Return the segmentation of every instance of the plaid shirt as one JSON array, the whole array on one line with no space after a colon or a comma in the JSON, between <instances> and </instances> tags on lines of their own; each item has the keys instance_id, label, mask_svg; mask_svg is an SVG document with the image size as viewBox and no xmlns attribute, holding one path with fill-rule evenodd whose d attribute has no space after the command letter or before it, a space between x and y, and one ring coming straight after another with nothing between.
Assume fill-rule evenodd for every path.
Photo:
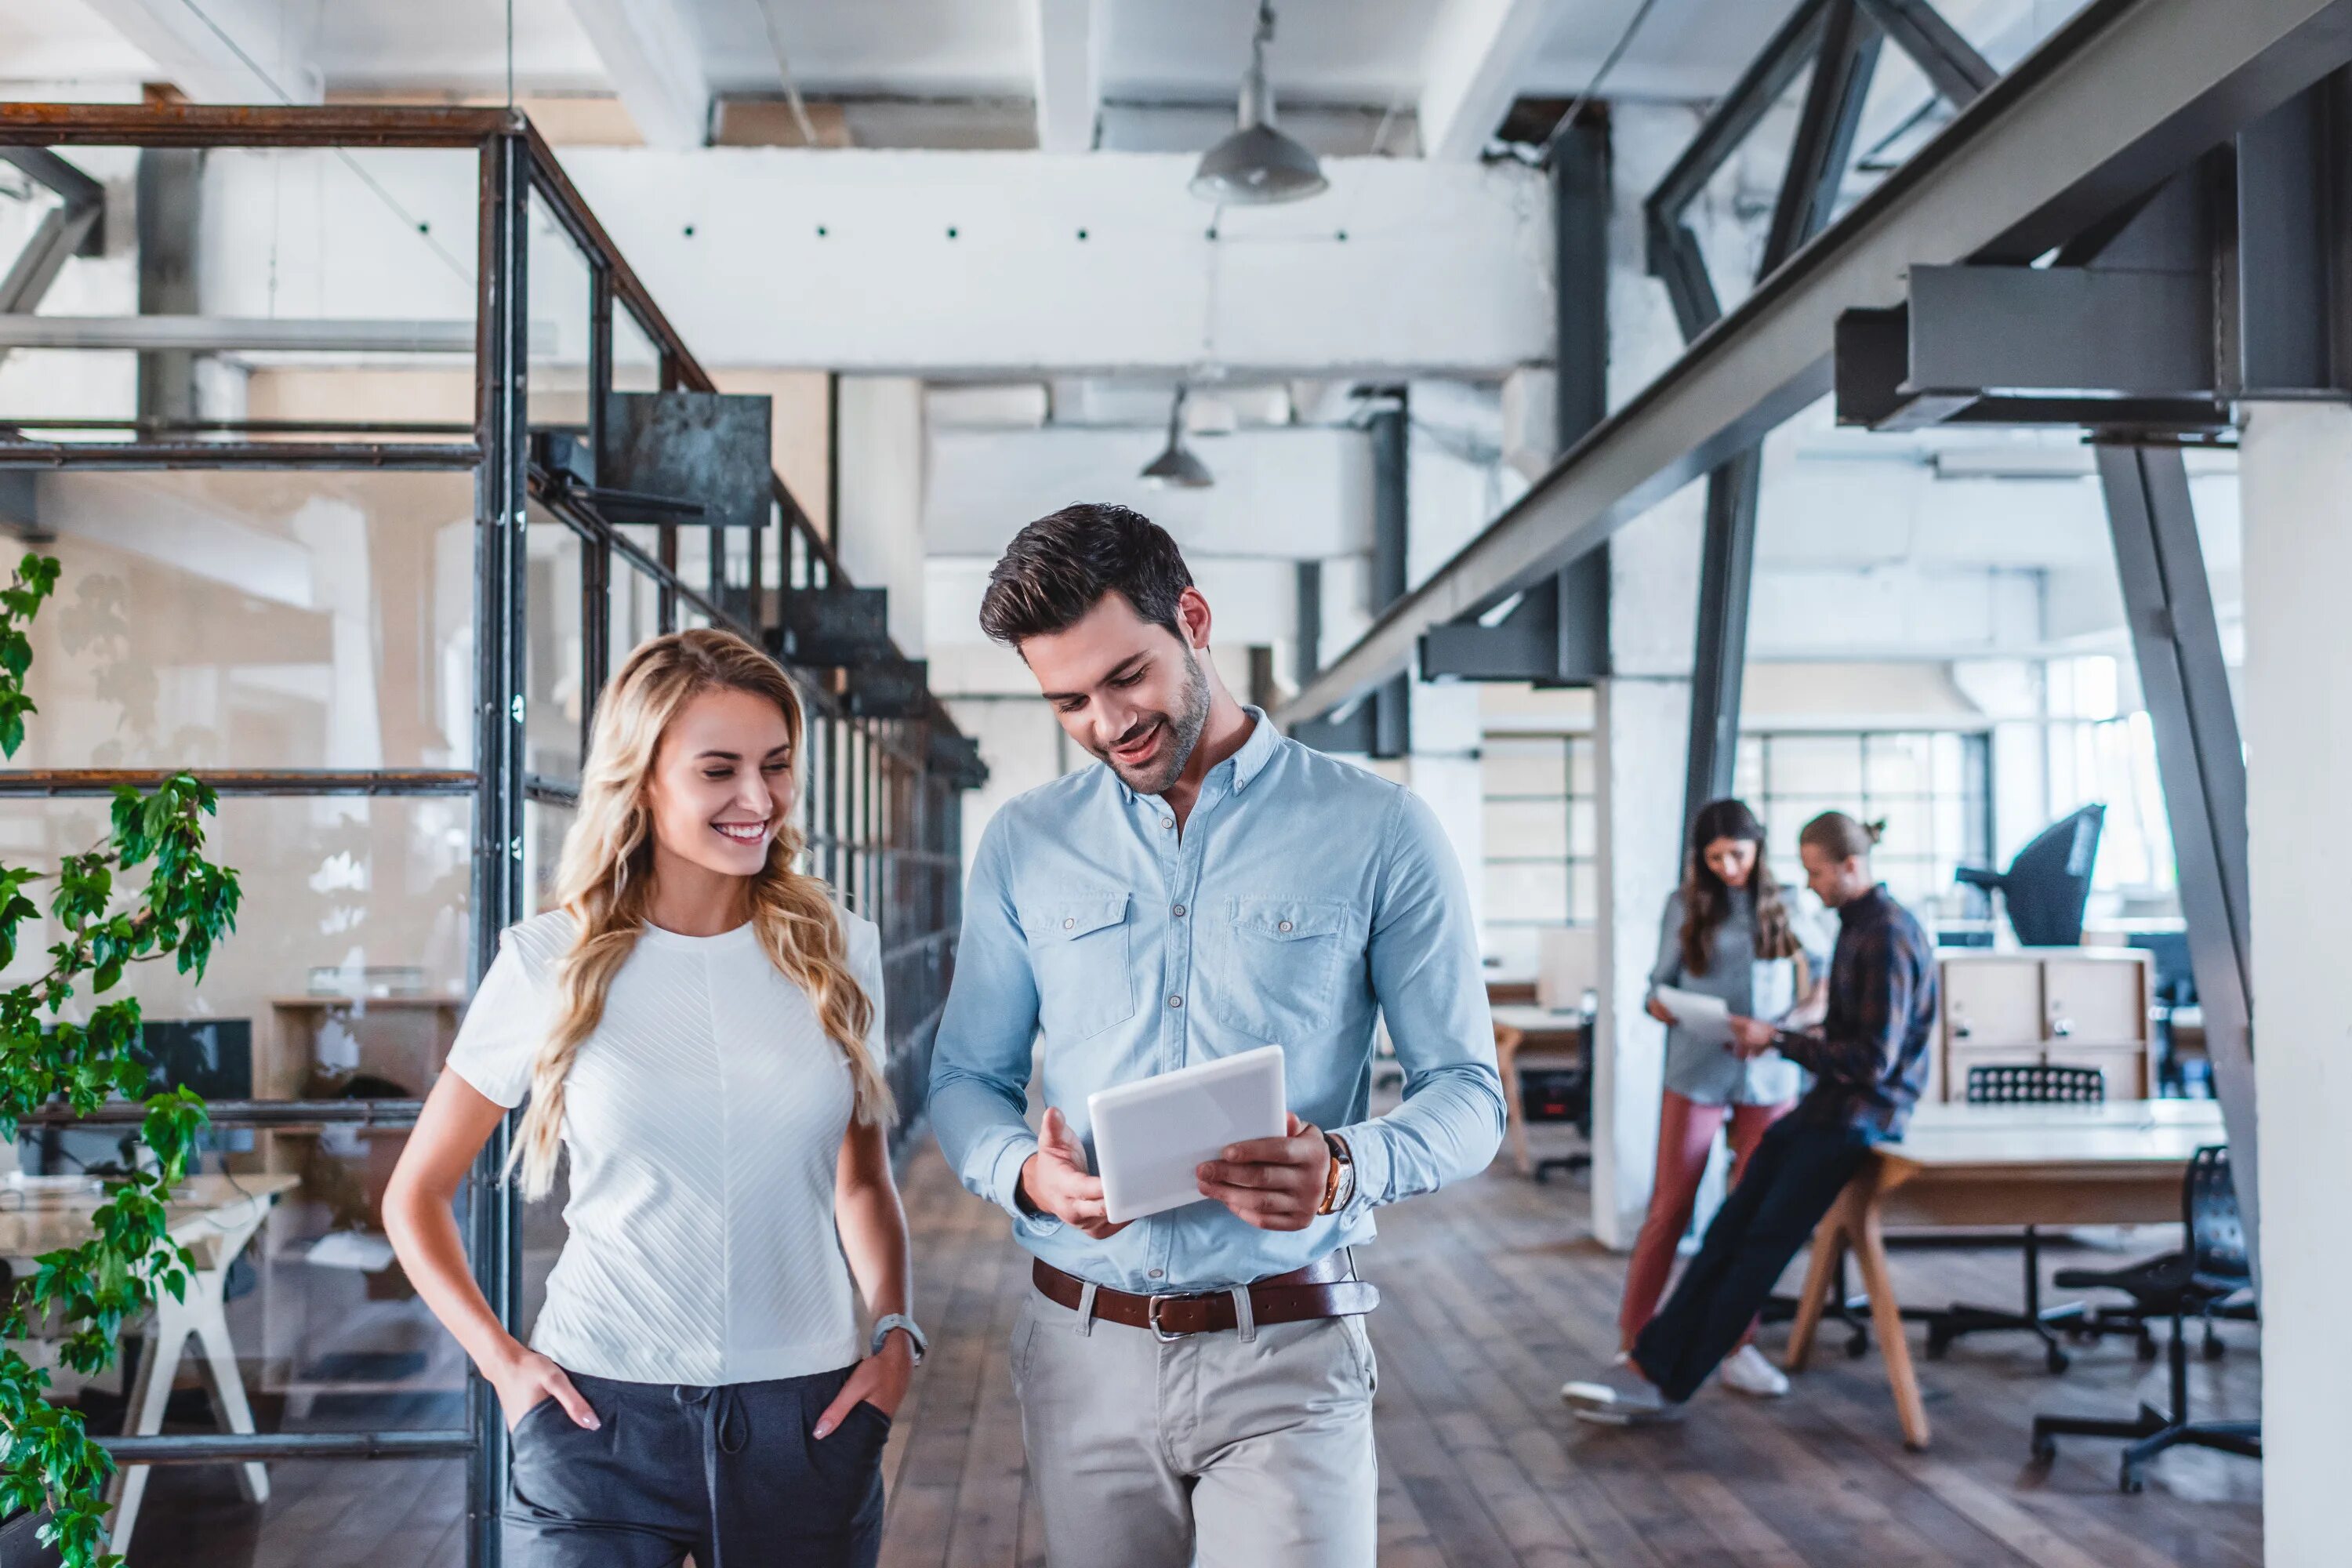
<instances>
[{"instance_id":1,"label":"plaid shirt","mask_svg":"<svg viewBox=\"0 0 2352 1568\"><path fill-rule=\"evenodd\" d=\"M1862 1131L1872 1142L1898 1140L1927 1075L1929 1040L1938 1004L1937 968L1931 941L1914 917L1878 886L1839 909L1840 932L1832 959L1825 1019L1816 1031L1781 1032L1774 1043L1782 1054L1813 1074L1817 1081L1791 1114L1811 1125L1845 1127Z\"/></svg>"}]
</instances>

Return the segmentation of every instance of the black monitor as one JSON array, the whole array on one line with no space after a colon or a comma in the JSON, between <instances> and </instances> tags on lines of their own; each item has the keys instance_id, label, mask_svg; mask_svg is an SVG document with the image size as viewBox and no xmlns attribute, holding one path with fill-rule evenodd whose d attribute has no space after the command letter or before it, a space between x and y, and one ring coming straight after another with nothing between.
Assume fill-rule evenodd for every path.
<instances>
[{"instance_id":1,"label":"black monitor","mask_svg":"<svg viewBox=\"0 0 2352 1568\"><path fill-rule=\"evenodd\" d=\"M250 1100L253 1096L252 1025L248 1018L173 1019L143 1020L142 1051L150 1063L150 1093L185 1086L209 1100Z\"/></svg>"},{"instance_id":2,"label":"black monitor","mask_svg":"<svg viewBox=\"0 0 2352 1568\"><path fill-rule=\"evenodd\" d=\"M2004 874L1976 868L1959 868L1956 879L1962 883L2000 891L2013 930L2020 943L2026 946L2079 946L2104 818L2105 805L2095 802L2052 824L2018 853Z\"/></svg>"}]
</instances>

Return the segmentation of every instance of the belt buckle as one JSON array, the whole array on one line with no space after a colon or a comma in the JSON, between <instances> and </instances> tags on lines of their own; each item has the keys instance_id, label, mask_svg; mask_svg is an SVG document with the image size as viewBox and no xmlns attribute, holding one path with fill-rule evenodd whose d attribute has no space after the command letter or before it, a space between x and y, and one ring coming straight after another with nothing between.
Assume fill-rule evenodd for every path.
<instances>
[{"instance_id":1,"label":"belt buckle","mask_svg":"<svg viewBox=\"0 0 2352 1568\"><path fill-rule=\"evenodd\" d=\"M1171 1331L1165 1329L1160 1322L1161 1309L1166 1302L1194 1299L1189 1296L1175 1296L1155 1295L1149 1299L1147 1312L1147 1322L1159 1342L1165 1344L1178 1342L1186 1338L1192 1337L1198 1331Z\"/></svg>"}]
</instances>

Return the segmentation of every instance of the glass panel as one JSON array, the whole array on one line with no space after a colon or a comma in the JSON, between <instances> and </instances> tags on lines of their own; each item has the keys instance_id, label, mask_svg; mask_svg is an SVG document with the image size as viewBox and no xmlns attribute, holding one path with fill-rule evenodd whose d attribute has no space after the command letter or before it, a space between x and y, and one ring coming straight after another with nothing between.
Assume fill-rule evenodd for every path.
<instances>
[{"instance_id":1,"label":"glass panel","mask_svg":"<svg viewBox=\"0 0 2352 1568\"><path fill-rule=\"evenodd\" d=\"M582 765L581 728L584 701L583 689L582 574L583 542L572 530L533 503L527 530L526 661L526 771L558 781L577 781Z\"/></svg>"},{"instance_id":2,"label":"glass panel","mask_svg":"<svg viewBox=\"0 0 2352 1568\"><path fill-rule=\"evenodd\" d=\"M1566 878L1559 862L1521 865L1489 861L1486 868L1486 914L1491 921L1529 921L1555 923L1565 921L1568 912Z\"/></svg>"},{"instance_id":3,"label":"glass panel","mask_svg":"<svg viewBox=\"0 0 2352 1568\"><path fill-rule=\"evenodd\" d=\"M1567 794L1566 749L1559 740L1505 740L1488 738L1482 750L1482 773L1485 794L1490 797L1513 796L1559 796Z\"/></svg>"},{"instance_id":4,"label":"glass panel","mask_svg":"<svg viewBox=\"0 0 2352 1568\"><path fill-rule=\"evenodd\" d=\"M211 1099L423 1095L430 1087L462 1014L467 969L471 799L296 799L225 796L208 835L209 854L240 872L246 900L238 928L216 951L200 986L165 963L134 965L125 985L142 1004L150 1036L208 1037L218 1055L178 1076ZM304 1431L463 1426L466 1361L417 1299L383 1242L381 1203L406 1131L348 1127L221 1131L192 1198L219 1207L225 1237L243 1193L275 1193L277 1205L236 1252L247 1265L226 1281L227 1331L261 1430ZM334 1471L346 1486L420 1488L403 1515L400 1561L456 1563L446 1545L463 1506L462 1464L455 1460L392 1471ZM0 861L43 868L100 837L107 801L12 799L0 804ZM220 1470L170 1468L155 1470L138 1534L155 1561L171 1560L170 1542L191 1517L218 1522ZM26 1135L18 1152L28 1169L66 1171L116 1155L115 1138L91 1129ZM330 1552L320 1537L306 1539L303 1561L358 1561L383 1541L384 1521L373 1519L370 1544ZM11 980L37 969L55 933L27 929ZM81 1401L101 1430L119 1429L121 1401L91 1391ZM311 1466L290 1460L271 1468L282 1487Z\"/></svg>"},{"instance_id":5,"label":"glass panel","mask_svg":"<svg viewBox=\"0 0 2352 1568\"><path fill-rule=\"evenodd\" d=\"M1853 735L1783 735L1773 737L1769 780L1773 792L1783 795L1805 794L1839 796L1853 804L1862 783L1859 737Z\"/></svg>"},{"instance_id":6,"label":"glass panel","mask_svg":"<svg viewBox=\"0 0 2352 1568\"><path fill-rule=\"evenodd\" d=\"M461 768L470 765L473 720L473 478L464 473L210 471L45 472L33 476L33 515L62 568L55 600L35 619L29 690L40 712L13 765L23 767Z\"/></svg>"},{"instance_id":7,"label":"glass panel","mask_svg":"<svg viewBox=\"0 0 2352 1568\"><path fill-rule=\"evenodd\" d=\"M63 148L56 155L118 195L103 245L68 258L37 302L38 314L81 319L56 345L0 354L0 420L20 425L36 440L460 442L471 438L473 422L478 153L470 149L208 149L201 153L157 151L142 174L140 150L127 147ZM185 237L171 248L187 283L149 288L143 314L178 318L170 334L144 321L122 198L138 193L186 219L165 231ZM45 186L0 173L0 271L18 255L32 225L58 201ZM236 213L236 223L196 225L193 215Z\"/></svg>"},{"instance_id":8,"label":"glass panel","mask_svg":"<svg viewBox=\"0 0 2352 1568\"><path fill-rule=\"evenodd\" d=\"M614 310L613 334L613 386L615 391L648 392L660 390L661 354L655 342L625 304L616 301Z\"/></svg>"},{"instance_id":9,"label":"glass panel","mask_svg":"<svg viewBox=\"0 0 2352 1568\"><path fill-rule=\"evenodd\" d=\"M533 192L526 231L530 336L528 365L529 423L534 427L562 424L584 429L587 420L587 371L591 320L592 269L586 256L553 216L548 202Z\"/></svg>"},{"instance_id":10,"label":"glass panel","mask_svg":"<svg viewBox=\"0 0 2352 1568\"><path fill-rule=\"evenodd\" d=\"M556 907L554 886L564 838L578 816L572 807L528 799L524 805L525 885L530 914L543 913Z\"/></svg>"},{"instance_id":11,"label":"glass panel","mask_svg":"<svg viewBox=\"0 0 2352 1568\"><path fill-rule=\"evenodd\" d=\"M1916 796L1927 794L1930 787L1929 737L1924 734L1879 734L1867 737L1864 788L1874 800L1881 795Z\"/></svg>"},{"instance_id":12,"label":"glass panel","mask_svg":"<svg viewBox=\"0 0 2352 1568\"><path fill-rule=\"evenodd\" d=\"M1570 851L1568 812L1564 801L1489 799L1484 809L1484 844L1488 860L1507 860L1534 858L1564 858Z\"/></svg>"},{"instance_id":13,"label":"glass panel","mask_svg":"<svg viewBox=\"0 0 2352 1568\"><path fill-rule=\"evenodd\" d=\"M1569 802L1569 817L1570 831L1570 844L1571 851L1576 857L1588 858L1598 852L1597 805L1591 799L1580 797Z\"/></svg>"}]
</instances>

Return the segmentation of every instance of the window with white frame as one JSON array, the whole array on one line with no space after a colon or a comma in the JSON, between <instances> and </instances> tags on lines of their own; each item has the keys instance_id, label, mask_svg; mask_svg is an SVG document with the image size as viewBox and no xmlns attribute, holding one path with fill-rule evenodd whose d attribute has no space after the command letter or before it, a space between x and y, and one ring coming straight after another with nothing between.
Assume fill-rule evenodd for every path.
<instances>
[{"instance_id":1,"label":"window with white frame","mask_svg":"<svg viewBox=\"0 0 2352 1568\"><path fill-rule=\"evenodd\" d=\"M1533 972L1538 932L1542 927L1590 923L1598 918L1595 752L1589 734L1486 737L1482 746L1485 913L1489 951L1507 971Z\"/></svg>"}]
</instances>

